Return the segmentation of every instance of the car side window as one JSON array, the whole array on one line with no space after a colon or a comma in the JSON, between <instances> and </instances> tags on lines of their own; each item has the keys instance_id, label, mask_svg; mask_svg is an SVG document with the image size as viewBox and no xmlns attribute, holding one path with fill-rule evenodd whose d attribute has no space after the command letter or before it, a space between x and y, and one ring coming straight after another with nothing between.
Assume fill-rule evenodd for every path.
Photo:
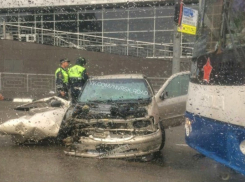
<instances>
[{"instance_id":1,"label":"car side window","mask_svg":"<svg viewBox=\"0 0 245 182\"><path fill-rule=\"evenodd\" d=\"M179 80L178 76L174 78L169 82L169 83L164 90L165 92L166 94L167 92L167 98L169 98L176 97L180 95L180 91Z\"/></svg>"},{"instance_id":2,"label":"car side window","mask_svg":"<svg viewBox=\"0 0 245 182\"><path fill-rule=\"evenodd\" d=\"M191 76L187 75L181 75L179 76L180 80L180 95L186 95L188 91L189 81L189 77Z\"/></svg>"},{"instance_id":3,"label":"car side window","mask_svg":"<svg viewBox=\"0 0 245 182\"><path fill-rule=\"evenodd\" d=\"M189 79L189 75L180 75L178 76L177 76L171 80L164 90L167 94L167 98L171 98L180 96L185 95L186 95L188 91Z\"/></svg>"}]
</instances>

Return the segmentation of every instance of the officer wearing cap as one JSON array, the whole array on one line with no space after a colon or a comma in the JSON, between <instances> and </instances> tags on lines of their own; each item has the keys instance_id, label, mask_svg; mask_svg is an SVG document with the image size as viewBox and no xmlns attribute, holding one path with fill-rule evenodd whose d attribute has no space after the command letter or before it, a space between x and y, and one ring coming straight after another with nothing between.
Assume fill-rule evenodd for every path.
<instances>
[{"instance_id":1,"label":"officer wearing cap","mask_svg":"<svg viewBox=\"0 0 245 182\"><path fill-rule=\"evenodd\" d=\"M67 59L61 59L60 62L60 67L56 70L55 74L56 82L56 89L58 96L64 99L68 100L68 86L69 80L67 68L68 68L69 64L70 61Z\"/></svg>"},{"instance_id":2,"label":"officer wearing cap","mask_svg":"<svg viewBox=\"0 0 245 182\"><path fill-rule=\"evenodd\" d=\"M80 57L76 60L76 64L72 67L69 69L68 73L69 77L69 81L71 89L72 104L76 102L79 95L81 89L87 80L88 79L88 75L84 66L86 63L86 62L85 58L81 57Z\"/></svg>"}]
</instances>

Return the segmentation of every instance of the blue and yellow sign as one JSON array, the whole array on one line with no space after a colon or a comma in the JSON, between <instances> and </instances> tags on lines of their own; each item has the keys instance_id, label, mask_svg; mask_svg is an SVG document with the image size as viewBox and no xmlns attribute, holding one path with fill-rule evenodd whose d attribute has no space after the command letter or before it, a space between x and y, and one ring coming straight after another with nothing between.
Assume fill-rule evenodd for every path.
<instances>
[{"instance_id":1,"label":"blue and yellow sign","mask_svg":"<svg viewBox=\"0 0 245 182\"><path fill-rule=\"evenodd\" d=\"M196 35L196 30L198 29L194 26L193 26L182 24L182 25L178 27L178 31L184 33L195 35Z\"/></svg>"},{"instance_id":2,"label":"blue and yellow sign","mask_svg":"<svg viewBox=\"0 0 245 182\"><path fill-rule=\"evenodd\" d=\"M197 26L198 16L198 11L190 8L184 7L183 6L183 11L181 24L178 28L178 31L184 33L195 35L196 35Z\"/></svg>"}]
</instances>

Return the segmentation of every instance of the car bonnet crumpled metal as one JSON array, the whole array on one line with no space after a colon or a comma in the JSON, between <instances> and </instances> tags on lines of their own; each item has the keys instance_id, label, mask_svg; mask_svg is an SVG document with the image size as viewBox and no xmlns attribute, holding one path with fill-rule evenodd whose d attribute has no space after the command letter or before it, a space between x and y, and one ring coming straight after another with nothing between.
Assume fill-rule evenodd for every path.
<instances>
[{"instance_id":1,"label":"car bonnet crumpled metal","mask_svg":"<svg viewBox=\"0 0 245 182\"><path fill-rule=\"evenodd\" d=\"M36 101L30 104L23 105L16 108L18 110L28 110L29 112L25 115L19 118L9 120L0 125L0 134L3 134L15 136L18 140L17 143L22 143L27 140L31 140L36 141L49 137L56 137L58 134L64 116L69 106L69 101L67 101L58 97L51 97ZM61 105L60 107L53 107L49 104L56 101L60 101ZM47 106L41 105L45 103L51 106Z\"/></svg>"}]
</instances>

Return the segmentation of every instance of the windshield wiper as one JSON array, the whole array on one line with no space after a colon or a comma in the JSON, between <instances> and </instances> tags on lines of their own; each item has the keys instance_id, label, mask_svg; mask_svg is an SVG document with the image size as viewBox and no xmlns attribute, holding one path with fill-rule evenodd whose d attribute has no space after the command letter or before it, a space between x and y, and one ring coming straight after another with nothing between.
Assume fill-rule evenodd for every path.
<instances>
[{"instance_id":1,"label":"windshield wiper","mask_svg":"<svg viewBox=\"0 0 245 182\"><path fill-rule=\"evenodd\" d=\"M151 97L147 97L149 98L136 98L130 99L114 100L110 99L106 100L87 100L86 103L105 103L120 102L126 102L124 103L131 102L146 102L151 101Z\"/></svg>"},{"instance_id":2,"label":"windshield wiper","mask_svg":"<svg viewBox=\"0 0 245 182\"><path fill-rule=\"evenodd\" d=\"M87 102L88 102L101 103L106 101L98 100L87 100Z\"/></svg>"},{"instance_id":3,"label":"windshield wiper","mask_svg":"<svg viewBox=\"0 0 245 182\"><path fill-rule=\"evenodd\" d=\"M142 102L151 101L151 97L147 97L149 98L141 98L129 99L121 100L117 100L117 102Z\"/></svg>"},{"instance_id":4,"label":"windshield wiper","mask_svg":"<svg viewBox=\"0 0 245 182\"><path fill-rule=\"evenodd\" d=\"M109 100L87 100L87 102L92 103L104 103L113 102L113 100L111 99L107 99Z\"/></svg>"}]
</instances>

